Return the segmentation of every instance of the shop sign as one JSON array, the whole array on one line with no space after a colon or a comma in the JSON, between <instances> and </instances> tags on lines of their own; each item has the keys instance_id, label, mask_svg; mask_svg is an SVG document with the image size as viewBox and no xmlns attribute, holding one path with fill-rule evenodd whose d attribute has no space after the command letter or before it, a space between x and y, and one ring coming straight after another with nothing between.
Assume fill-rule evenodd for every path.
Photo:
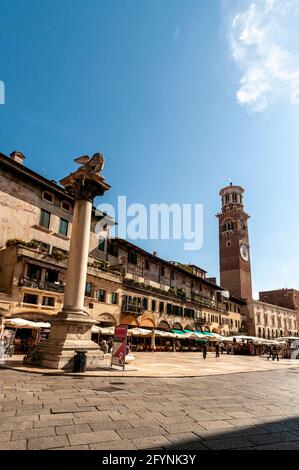
<instances>
[{"instance_id":1,"label":"shop sign","mask_svg":"<svg viewBox=\"0 0 299 470\"><path fill-rule=\"evenodd\" d=\"M118 325L120 326L115 326L115 330L113 339L112 356L111 365L116 365L125 368L126 347L127 345L127 332L128 326L126 325Z\"/></svg>"}]
</instances>

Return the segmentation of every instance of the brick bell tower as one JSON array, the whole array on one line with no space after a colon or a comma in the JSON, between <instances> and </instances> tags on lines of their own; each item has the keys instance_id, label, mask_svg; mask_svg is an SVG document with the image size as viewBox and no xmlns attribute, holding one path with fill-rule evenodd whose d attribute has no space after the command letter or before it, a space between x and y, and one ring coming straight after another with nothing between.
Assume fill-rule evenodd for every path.
<instances>
[{"instance_id":1,"label":"brick bell tower","mask_svg":"<svg viewBox=\"0 0 299 470\"><path fill-rule=\"evenodd\" d=\"M244 212L243 203L243 197L244 189L239 186L235 186L230 183L230 185L221 189L220 194L222 202L222 211L217 215L219 222L219 237L220 259L220 282L221 286L229 290L232 295L239 298L252 299L251 265L250 264L250 251L247 220L248 222L249 216Z\"/></svg>"}]
</instances>

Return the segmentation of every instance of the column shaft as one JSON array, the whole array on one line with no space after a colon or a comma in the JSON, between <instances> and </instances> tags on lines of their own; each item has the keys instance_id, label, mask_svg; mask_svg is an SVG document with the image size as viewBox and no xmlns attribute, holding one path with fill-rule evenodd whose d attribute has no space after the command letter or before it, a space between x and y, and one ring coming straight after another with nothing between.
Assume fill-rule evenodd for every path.
<instances>
[{"instance_id":1,"label":"column shaft","mask_svg":"<svg viewBox=\"0 0 299 470\"><path fill-rule=\"evenodd\" d=\"M77 310L78 312L83 310L84 302L84 298L86 283L87 268L89 249L90 231L91 223L92 203L87 200L76 200L74 210L72 231L66 281L66 286L64 300L64 306L63 310Z\"/></svg>"}]
</instances>

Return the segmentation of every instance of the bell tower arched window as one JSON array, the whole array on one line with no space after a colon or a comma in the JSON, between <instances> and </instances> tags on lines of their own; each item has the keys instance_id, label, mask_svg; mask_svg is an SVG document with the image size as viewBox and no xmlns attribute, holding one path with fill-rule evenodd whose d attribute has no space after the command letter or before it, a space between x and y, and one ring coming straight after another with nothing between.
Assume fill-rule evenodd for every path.
<instances>
[{"instance_id":1,"label":"bell tower arched window","mask_svg":"<svg viewBox=\"0 0 299 470\"><path fill-rule=\"evenodd\" d=\"M232 221L228 221L224 223L223 226L223 231L226 232L224 231L234 230L234 222Z\"/></svg>"}]
</instances>

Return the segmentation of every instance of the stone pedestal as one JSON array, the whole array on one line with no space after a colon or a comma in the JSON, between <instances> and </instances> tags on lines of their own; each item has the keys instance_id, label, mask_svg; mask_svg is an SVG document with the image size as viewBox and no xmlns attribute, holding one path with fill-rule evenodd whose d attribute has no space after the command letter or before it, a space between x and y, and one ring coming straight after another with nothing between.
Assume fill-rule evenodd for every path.
<instances>
[{"instance_id":1,"label":"stone pedestal","mask_svg":"<svg viewBox=\"0 0 299 470\"><path fill-rule=\"evenodd\" d=\"M87 370L97 369L104 366L104 355L97 344L91 340L91 331L92 325L96 323L85 315L74 313L60 312L51 323L51 331L49 339L39 344L37 352L41 358L40 365L47 368L69 370L73 370L73 361L76 351L87 351Z\"/></svg>"}]
</instances>

